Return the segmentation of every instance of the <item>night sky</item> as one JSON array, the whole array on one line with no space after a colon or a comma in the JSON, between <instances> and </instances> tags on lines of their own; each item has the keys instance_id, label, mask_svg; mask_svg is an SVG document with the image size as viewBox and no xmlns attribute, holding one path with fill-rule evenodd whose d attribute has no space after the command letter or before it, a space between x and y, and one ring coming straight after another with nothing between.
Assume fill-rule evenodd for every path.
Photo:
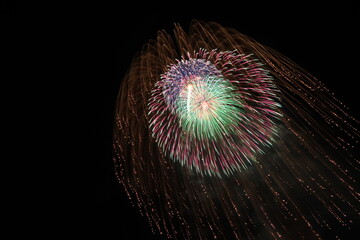
<instances>
[{"instance_id":1,"label":"night sky","mask_svg":"<svg viewBox=\"0 0 360 240\"><path fill-rule=\"evenodd\" d=\"M54 219L66 217L63 221L54 221L54 235L60 234L65 236L90 237L97 239L162 239L156 235L152 235L145 218L141 217L137 207L132 207L115 176L112 157L112 132L114 105L121 80L129 67L133 57L149 39L155 39L157 31L163 29L171 33L174 23L179 23L186 30L192 19L217 22L225 27L229 26L284 54L328 86L350 108L349 112L358 118L360 111L358 101L358 38L359 24L355 22L359 17L359 10L354 1L325 1L321 4L314 5L311 1L290 1L274 4L269 1L265 4L257 1L236 1L232 2L220 1L194 5L194 1L186 3L181 1L172 1L157 5L148 0L146 4L139 1L130 1L130 6L119 1L69 4L34 7L44 15L33 15L37 31L42 32L42 40L47 47L50 55L56 59L52 67L57 70L48 76L56 75L56 86L64 90L57 99L61 112L67 113L60 118L70 127L65 134L68 140L60 150L61 160L60 165L66 170L61 175L64 181L60 180L60 188L57 194L61 202L48 207ZM16 14L15 10L7 16L8 24ZM61 107L62 102L67 103L63 108L69 107L69 113ZM21 30L22 24L10 26ZM26 8L22 8L21 12L26 12ZM67 184L61 187L61 181ZM56 211L52 208L61 209Z\"/></svg>"}]
</instances>

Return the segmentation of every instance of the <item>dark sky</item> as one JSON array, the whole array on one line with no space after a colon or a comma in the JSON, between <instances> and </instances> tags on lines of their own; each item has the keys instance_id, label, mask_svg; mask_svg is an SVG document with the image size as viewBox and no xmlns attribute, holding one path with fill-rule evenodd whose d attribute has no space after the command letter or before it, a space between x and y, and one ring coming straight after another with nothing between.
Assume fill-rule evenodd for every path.
<instances>
[{"instance_id":1,"label":"dark sky","mask_svg":"<svg viewBox=\"0 0 360 240\"><path fill-rule=\"evenodd\" d=\"M157 5L150 1L145 4L139 1L131 1L125 5L124 1L105 1L77 3L32 6L35 10L33 14L24 7L19 7L19 13L10 3L12 11L5 12L6 23L10 26L6 31L20 31L26 27L27 31L19 35L32 38L32 29L42 34L37 43L46 47L45 55L55 59L50 65L54 70L48 77L57 76L53 87L65 90L59 96L58 103L64 102L71 112L62 117L71 130L66 133L69 140L64 146L69 152L61 154L63 168L68 170L62 174L62 178L71 179L58 193L63 201L61 211L54 211L53 215L59 214L59 218L66 216L66 220L56 223L56 233L72 236L71 231L75 230L74 234L80 236L97 236L101 239L160 239L156 236L151 235L149 227L136 208L131 206L121 186L115 178L112 157L112 135L113 113L116 96L123 76L130 65L132 58L149 39L154 39L158 30L164 29L171 32L174 22L179 23L186 29L192 19L217 22L224 26L230 26L262 43L271 47L287 56L327 85L345 103L349 106L352 114L359 117L358 90L356 86L359 80L358 71L358 25L359 10L354 1L325 1L321 4L311 3L317 1L289 1L279 3L237 0L233 2L221 1L196 4L194 2L170 1ZM30 24L26 18L19 20L21 13L28 13Z\"/></svg>"}]
</instances>

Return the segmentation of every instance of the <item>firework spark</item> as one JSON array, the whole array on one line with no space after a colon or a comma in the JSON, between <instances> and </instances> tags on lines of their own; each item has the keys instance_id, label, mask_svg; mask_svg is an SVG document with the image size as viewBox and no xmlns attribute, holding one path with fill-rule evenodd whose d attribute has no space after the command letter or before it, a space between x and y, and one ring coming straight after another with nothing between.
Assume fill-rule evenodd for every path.
<instances>
[{"instance_id":1,"label":"firework spark","mask_svg":"<svg viewBox=\"0 0 360 240\"><path fill-rule=\"evenodd\" d=\"M176 239L323 239L335 228L349 229L358 218L358 208L359 202L355 176L358 172L358 163L355 148L359 138L358 121L345 112L341 104L324 85L283 55L230 28L225 28L215 23L202 23L194 21L187 34L176 24L173 38L164 31L159 33L157 40L149 42L133 63L122 83L117 102L114 135L114 157L118 179L123 185L130 199L136 203L154 231Z\"/></svg>"}]
</instances>

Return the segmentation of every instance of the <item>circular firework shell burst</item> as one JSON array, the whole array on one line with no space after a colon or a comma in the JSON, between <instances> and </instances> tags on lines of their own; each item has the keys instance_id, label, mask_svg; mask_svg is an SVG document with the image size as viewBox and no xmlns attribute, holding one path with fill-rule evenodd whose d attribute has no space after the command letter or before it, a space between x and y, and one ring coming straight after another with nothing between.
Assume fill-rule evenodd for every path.
<instances>
[{"instance_id":1,"label":"circular firework shell burst","mask_svg":"<svg viewBox=\"0 0 360 240\"><path fill-rule=\"evenodd\" d=\"M280 106L277 102L276 88L268 72L262 68L260 63L249 56L237 54L236 51L230 52L218 52L214 50L208 52L201 48L200 51L189 54L180 61L170 65L168 70L163 74L153 90L149 102L150 128L155 139L165 155L185 166L196 168L196 172L211 175L231 174L235 171L245 170L255 158L257 154L265 152L261 148L271 145L272 137L277 131L274 120L282 115L276 109Z\"/></svg>"},{"instance_id":2,"label":"circular firework shell burst","mask_svg":"<svg viewBox=\"0 0 360 240\"><path fill-rule=\"evenodd\" d=\"M354 149L359 140L358 121L345 112L343 105L324 85L283 55L230 28L225 28L215 23L202 23L194 20L187 34L179 25L175 25L174 38L164 31L159 32L156 41L150 41L135 58L128 73L123 80L117 100L114 134L114 158L117 176L129 197L141 209L141 213L148 218L152 230L169 238L184 239L318 239L332 235L332 229L350 229L358 218L359 196L355 187L359 163Z\"/></svg>"}]
</instances>

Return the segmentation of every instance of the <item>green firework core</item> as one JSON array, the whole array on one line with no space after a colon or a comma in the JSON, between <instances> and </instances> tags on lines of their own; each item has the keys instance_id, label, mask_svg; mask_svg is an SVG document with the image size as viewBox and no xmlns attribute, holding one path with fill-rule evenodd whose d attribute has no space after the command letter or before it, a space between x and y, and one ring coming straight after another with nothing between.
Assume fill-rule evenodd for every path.
<instances>
[{"instance_id":1,"label":"green firework core","mask_svg":"<svg viewBox=\"0 0 360 240\"><path fill-rule=\"evenodd\" d=\"M232 84L223 78L216 76L196 76L186 82L186 83L182 88L177 100L177 113L180 120L180 124L185 131L191 134L198 139L220 139L232 132L234 128L230 126L236 126L240 120L242 105L240 101L240 95Z\"/></svg>"}]
</instances>

